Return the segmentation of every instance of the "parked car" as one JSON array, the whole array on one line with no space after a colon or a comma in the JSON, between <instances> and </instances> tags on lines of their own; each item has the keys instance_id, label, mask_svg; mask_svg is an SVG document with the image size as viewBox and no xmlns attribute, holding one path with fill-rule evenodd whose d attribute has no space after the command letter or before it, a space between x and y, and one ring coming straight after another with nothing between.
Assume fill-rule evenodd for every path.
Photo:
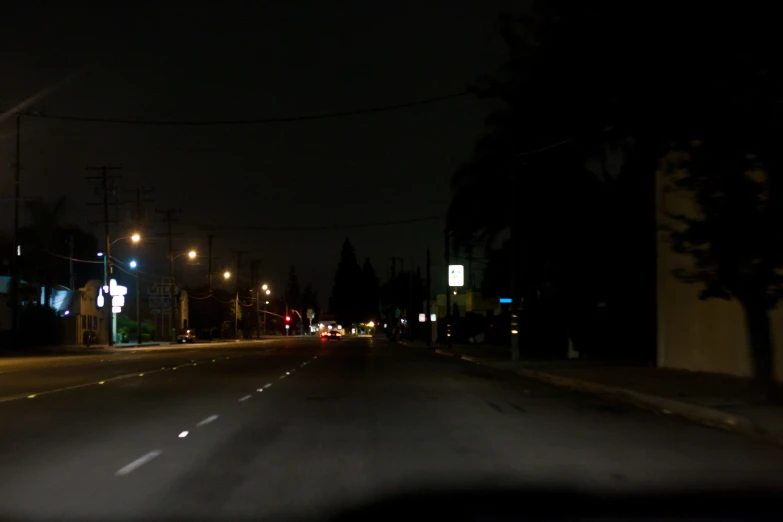
<instances>
[{"instance_id":1,"label":"parked car","mask_svg":"<svg viewBox=\"0 0 783 522\"><path fill-rule=\"evenodd\" d=\"M189 329L177 335L177 343L195 343L196 337L195 332Z\"/></svg>"}]
</instances>

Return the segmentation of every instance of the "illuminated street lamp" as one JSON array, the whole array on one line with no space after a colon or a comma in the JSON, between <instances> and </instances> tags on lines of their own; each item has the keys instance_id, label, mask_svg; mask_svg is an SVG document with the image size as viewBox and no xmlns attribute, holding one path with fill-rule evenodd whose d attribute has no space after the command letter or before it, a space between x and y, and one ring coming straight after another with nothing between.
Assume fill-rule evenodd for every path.
<instances>
[{"instance_id":1,"label":"illuminated street lamp","mask_svg":"<svg viewBox=\"0 0 783 522\"><path fill-rule=\"evenodd\" d=\"M271 294L271 290L267 289L265 292L266 295L270 295Z\"/></svg>"},{"instance_id":2,"label":"illuminated street lamp","mask_svg":"<svg viewBox=\"0 0 783 522\"><path fill-rule=\"evenodd\" d=\"M142 322L140 312L140 283L139 285L140 276L138 270L135 275L136 277L136 286L135 290L136 308L137 330L137 344L140 346L142 343ZM138 265L137 260L132 260L128 263L131 269L136 269Z\"/></svg>"},{"instance_id":3,"label":"illuminated street lamp","mask_svg":"<svg viewBox=\"0 0 783 522\"><path fill-rule=\"evenodd\" d=\"M262 285L262 290L266 291L268 295L269 292L268 290L268 286L267 284L263 284L265 285Z\"/></svg>"},{"instance_id":4,"label":"illuminated street lamp","mask_svg":"<svg viewBox=\"0 0 783 522\"><path fill-rule=\"evenodd\" d=\"M231 275L230 271L225 271L223 274L224 279L228 280L229 278L230 280Z\"/></svg>"},{"instance_id":5,"label":"illuminated street lamp","mask_svg":"<svg viewBox=\"0 0 783 522\"><path fill-rule=\"evenodd\" d=\"M129 239L134 243L138 243L141 239L141 235L137 232L131 235L127 236L120 237L112 241L111 241L110 245L113 245L118 242L124 240Z\"/></svg>"},{"instance_id":6,"label":"illuminated street lamp","mask_svg":"<svg viewBox=\"0 0 783 522\"><path fill-rule=\"evenodd\" d=\"M195 250L192 250L188 252L188 256L191 260L192 259L196 258L197 254Z\"/></svg>"}]
</instances>

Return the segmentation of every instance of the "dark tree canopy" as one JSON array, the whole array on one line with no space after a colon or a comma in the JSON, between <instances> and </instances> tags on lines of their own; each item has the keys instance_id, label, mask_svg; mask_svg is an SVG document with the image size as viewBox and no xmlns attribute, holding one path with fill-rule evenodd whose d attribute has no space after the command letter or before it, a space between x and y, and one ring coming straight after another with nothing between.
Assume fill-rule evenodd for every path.
<instances>
[{"instance_id":1,"label":"dark tree canopy","mask_svg":"<svg viewBox=\"0 0 783 522\"><path fill-rule=\"evenodd\" d=\"M378 318L380 304L379 281L375 271L369 259L370 258L366 258L362 267L362 304L363 308L362 312L363 316L361 320L365 321Z\"/></svg>"},{"instance_id":2,"label":"dark tree canopy","mask_svg":"<svg viewBox=\"0 0 783 522\"><path fill-rule=\"evenodd\" d=\"M341 256L335 274L333 288L329 306L331 314L336 315L343 324L350 324L361 320L362 310L362 272L357 260L355 251L349 239L345 238L341 252Z\"/></svg>"},{"instance_id":3,"label":"dark tree canopy","mask_svg":"<svg viewBox=\"0 0 783 522\"><path fill-rule=\"evenodd\" d=\"M284 298L290 308L298 310L301 308L302 302L302 293L299 285L298 278L296 274L295 268L292 264L289 269L289 272L284 293Z\"/></svg>"}]
</instances>

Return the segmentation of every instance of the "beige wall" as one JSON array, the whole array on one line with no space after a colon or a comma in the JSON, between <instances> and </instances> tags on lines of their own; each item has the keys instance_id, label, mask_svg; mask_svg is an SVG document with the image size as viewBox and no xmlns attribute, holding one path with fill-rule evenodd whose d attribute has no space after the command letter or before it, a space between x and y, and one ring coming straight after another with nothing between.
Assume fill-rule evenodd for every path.
<instances>
[{"instance_id":1,"label":"beige wall","mask_svg":"<svg viewBox=\"0 0 783 522\"><path fill-rule=\"evenodd\" d=\"M698 284L686 284L679 281L671 274L673 269L691 266L689 257L673 253L666 232L658 231L658 281L657 285L658 339L658 366L663 367L746 376L751 375L751 359L745 332L742 309L737 301L712 300L700 301L698 296L702 286ZM671 175L662 170L657 173L656 186L657 219L660 226L668 223L667 212L685 213L692 214L695 208L690 194L674 191L671 184ZM773 311L771 319L773 327L772 333L775 350L777 379L783 381L783 308L779 308Z\"/></svg>"}]
</instances>

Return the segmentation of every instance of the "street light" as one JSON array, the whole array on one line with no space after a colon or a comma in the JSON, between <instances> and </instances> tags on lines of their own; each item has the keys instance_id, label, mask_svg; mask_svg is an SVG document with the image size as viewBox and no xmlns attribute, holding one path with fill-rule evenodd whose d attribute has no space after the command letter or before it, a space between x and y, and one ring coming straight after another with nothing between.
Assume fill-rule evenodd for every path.
<instances>
[{"instance_id":1,"label":"street light","mask_svg":"<svg viewBox=\"0 0 783 522\"><path fill-rule=\"evenodd\" d=\"M225 271L223 274L224 279L228 280L229 278L230 280L231 275L230 271Z\"/></svg>"},{"instance_id":2,"label":"street light","mask_svg":"<svg viewBox=\"0 0 783 522\"><path fill-rule=\"evenodd\" d=\"M138 232L136 233L131 234L133 235L125 236L121 237L114 240L109 245L113 245L118 242L123 240L130 239L132 243L137 243L141 240L141 236Z\"/></svg>"},{"instance_id":3,"label":"street light","mask_svg":"<svg viewBox=\"0 0 783 522\"><path fill-rule=\"evenodd\" d=\"M136 296L136 305L137 327L137 343L140 347L142 344L142 323L140 313L140 302L141 298L139 289L140 287L139 281L140 277L138 270L135 275L136 279L136 288L135 292ZM131 269L135 269L139 266L136 260L132 260L128 263Z\"/></svg>"},{"instance_id":4,"label":"street light","mask_svg":"<svg viewBox=\"0 0 783 522\"><path fill-rule=\"evenodd\" d=\"M263 328L263 335L266 335L267 331L267 323L266 325L267 319L267 305L269 305L269 300L265 300L265 304L263 312L264 313ZM268 297L271 293L271 290L267 284L262 284L261 288ZM258 299L256 302L258 303Z\"/></svg>"},{"instance_id":5,"label":"street light","mask_svg":"<svg viewBox=\"0 0 783 522\"><path fill-rule=\"evenodd\" d=\"M195 259L197 256L197 252L194 250L189 250L191 251L183 252L174 256L173 259L176 259L183 256L187 255L190 260Z\"/></svg>"}]
</instances>

